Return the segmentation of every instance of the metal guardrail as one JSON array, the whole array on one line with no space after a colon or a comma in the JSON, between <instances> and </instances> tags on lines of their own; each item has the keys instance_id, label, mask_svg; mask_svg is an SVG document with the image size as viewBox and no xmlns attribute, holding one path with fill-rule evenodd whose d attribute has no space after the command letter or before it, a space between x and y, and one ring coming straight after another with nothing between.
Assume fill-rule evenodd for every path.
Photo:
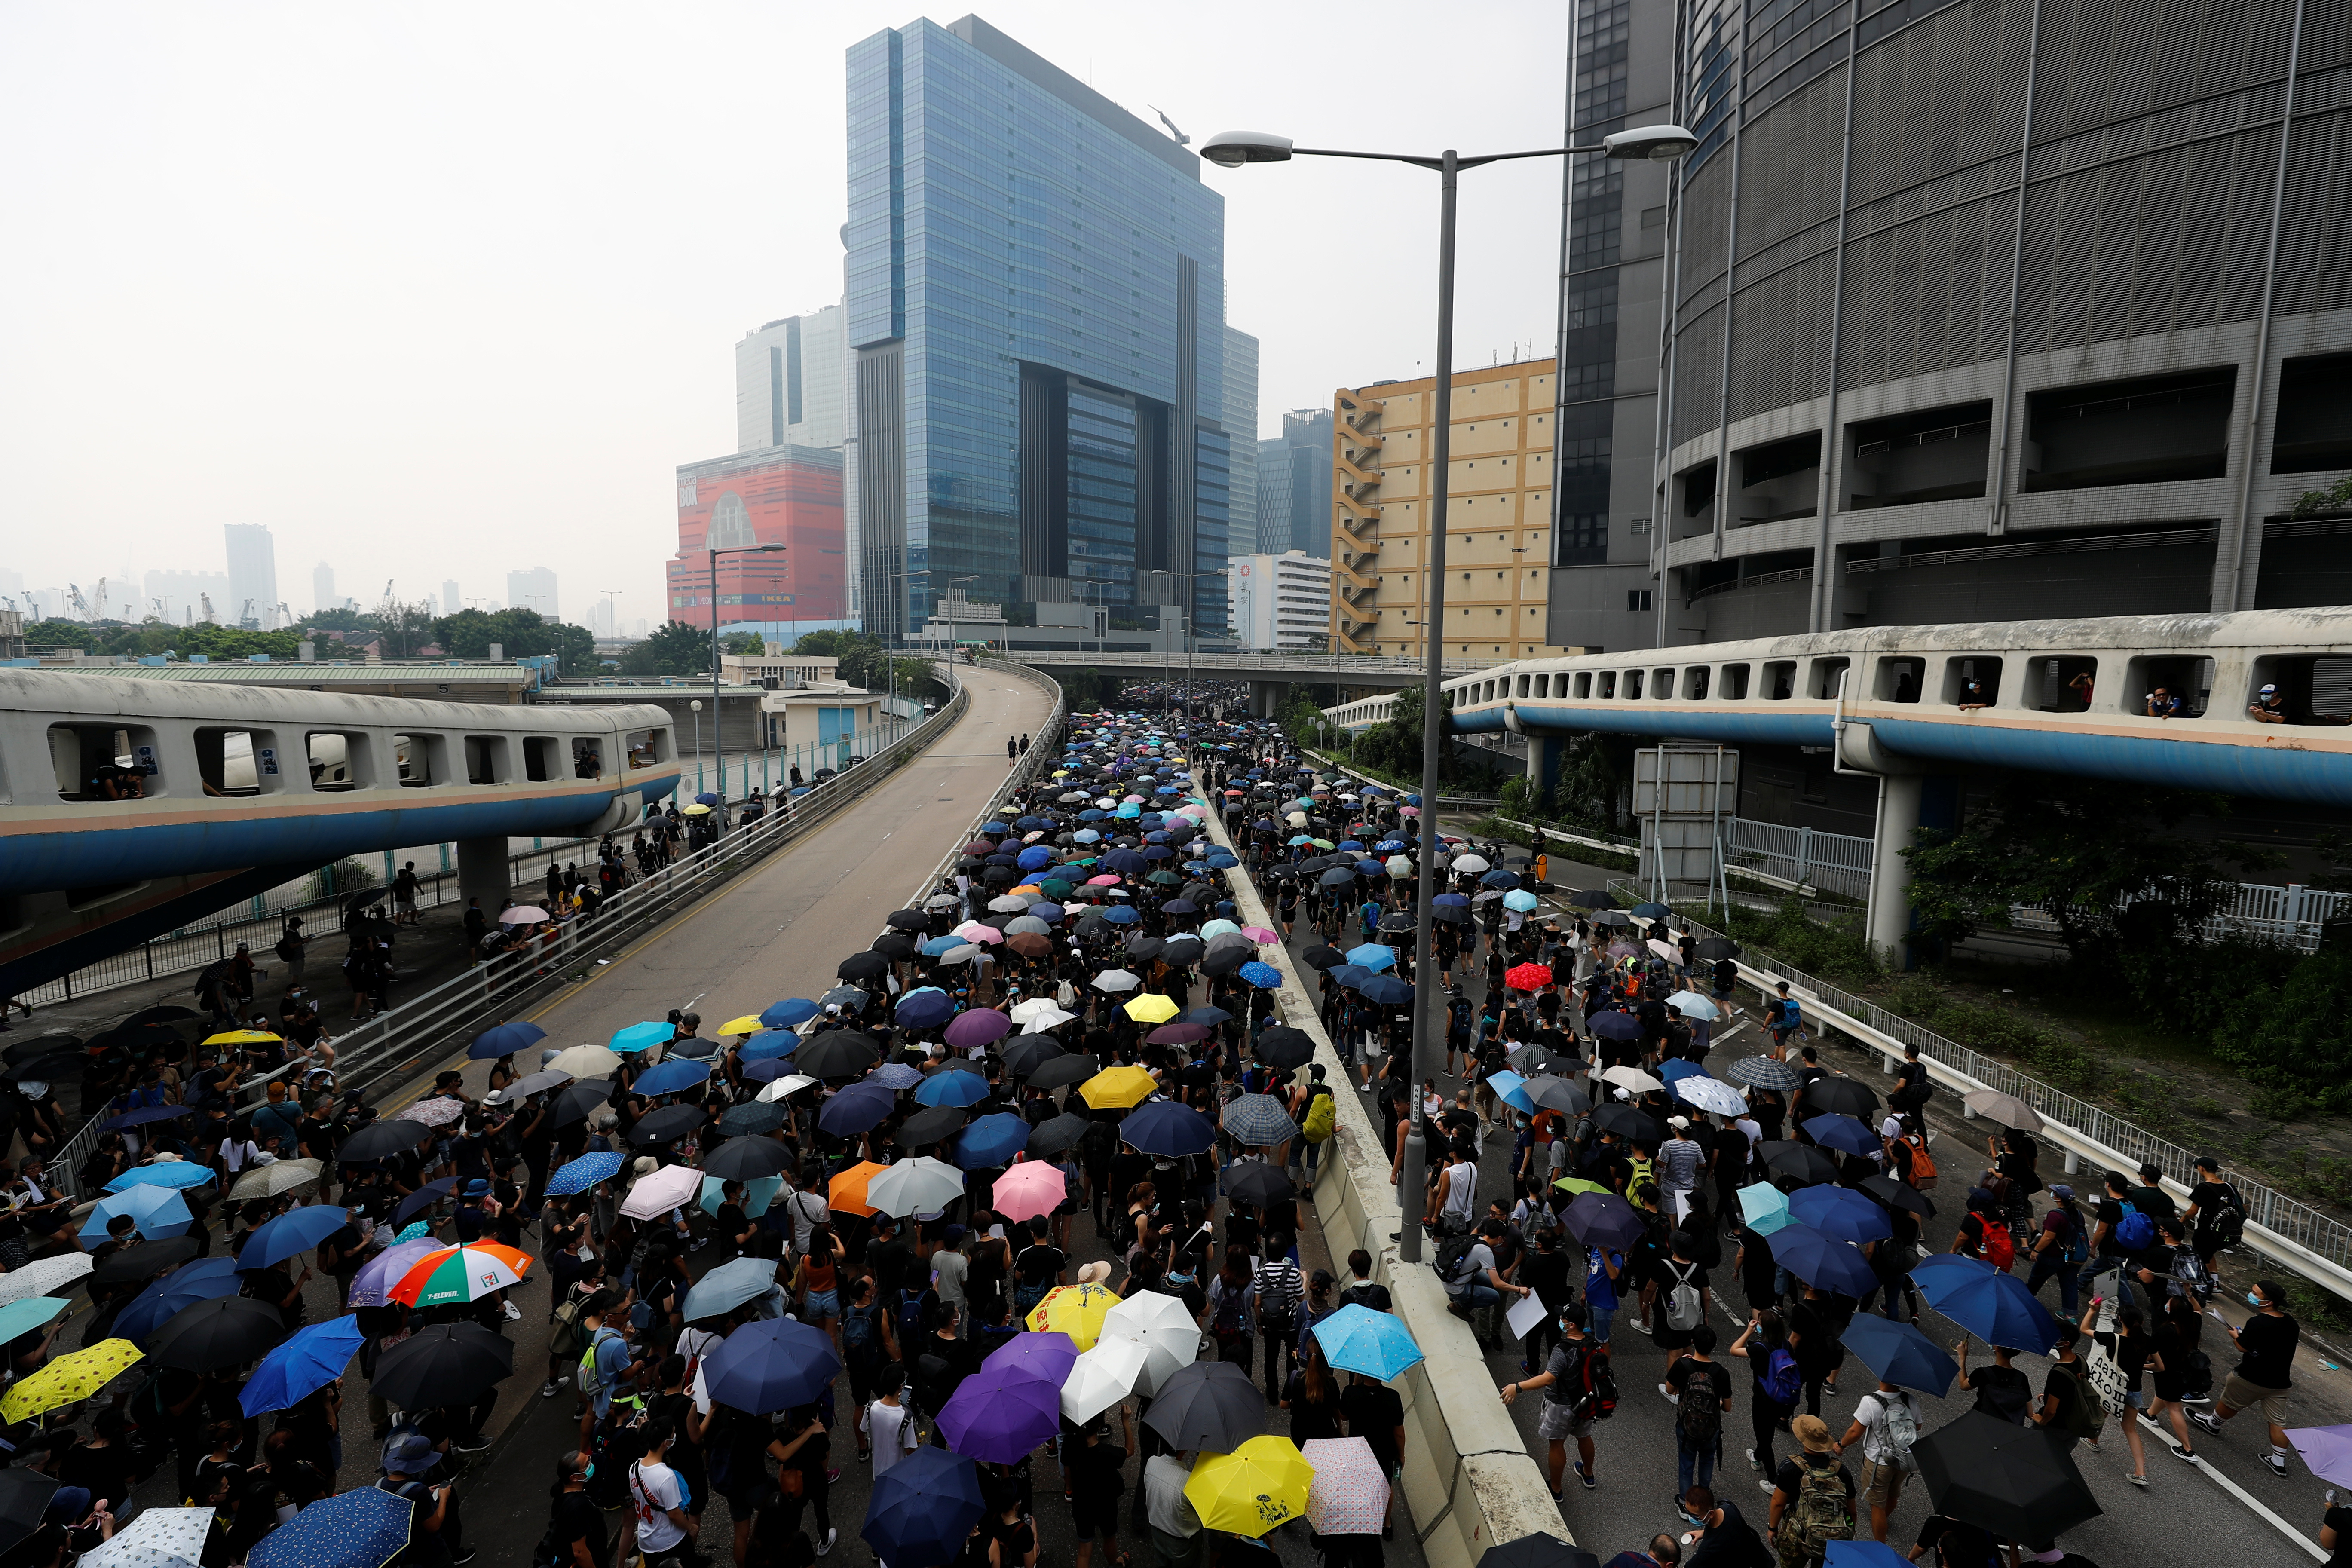
<instances>
[{"instance_id":1,"label":"metal guardrail","mask_svg":"<svg viewBox=\"0 0 2352 1568\"><path fill-rule=\"evenodd\" d=\"M1026 660L985 654L980 662L1029 680L1050 693L1054 701L1045 722L1033 734L1031 747L993 794L981 814L971 819L972 831L967 831L936 866L915 894L915 902L928 897L951 875L951 868L978 827L996 818L1016 789L1050 772L1060 757L1060 740L1067 721L1066 696L1052 678L1026 668Z\"/></svg>"},{"instance_id":2,"label":"metal guardrail","mask_svg":"<svg viewBox=\"0 0 2352 1568\"><path fill-rule=\"evenodd\" d=\"M1390 674L1418 676L1426 671L1424 659L1402 656L1344 656L1336 666L1328 656L1299 657L1278 654L1207 653L1186 654L1179 650L1166 655L1171 672L1189 666L1195 670L1276 670L1297 677L1311 685L1319 679L1333 679L1344 686L1348 674ZM1152 660L1156 655L1081 650L1066 652L1036 650L991 656L1033 666L1108 664L1126 666ZM1493 661L1446 660L1444 670L1448 676L1466 675L1493 667Z\"/></svg>"},{"instance_id":3,"label":"metal guardrail","mask_svg":"<svg viewBox=\"0 0 2352 1568\"><path fill-rule=\"evenodd\" d=\"M1777 980L1788 980L1798 999L1835 1028L1891 1058L1909 1045L1967 1088L1991 1089L2022 1100L2062 1132L2072 1133L2092 1156L2124 1170L2151 1162L2184 1191L2195 1183L2194 1152L2144 1130L2117 1115L1777 960L1761 955L1740 960L1741 969L1762 992ZM2238 1171L2225 1173L2246 1200L2248 1243L2310 1273L2321 1285L2352 1299L2352 1226ZM1696 936L1726 935L1693 919L1689 927Z\"/></svg>"},{"instance_id":4,"label":"metal guardrail","mask_svg":"<svg viewBox=\"0 0 2352 1568\"><path fill-rule=\"evenodd\" d=\"M622 892L588 919L566 924L546 946L499 958L460 973L336 1039L338 1088L367 1088L451 1046L486 1018L562 984L567 970L608 955L784 845L803 837L878 784L968 711L970 695L950 666L940 664L953 698L933 716L856 767L793 800L788 809L727 834L717 843L682 858ZM109 1113L100 1113L78 1131L50 1163L82 1198L77 1177ZM258 1097L283 1068L241 1085L240 1095Z\"/></svg>"}]
</instances>

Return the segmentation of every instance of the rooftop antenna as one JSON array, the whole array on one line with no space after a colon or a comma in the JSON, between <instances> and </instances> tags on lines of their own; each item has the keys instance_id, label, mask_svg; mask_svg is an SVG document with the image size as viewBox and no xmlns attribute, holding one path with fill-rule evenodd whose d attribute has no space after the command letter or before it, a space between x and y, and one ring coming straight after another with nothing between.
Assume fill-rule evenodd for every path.
<instances>
[{"instance_id":1,"label":"rooftop antenna","mask_svg":"<svg viewBox=\"0 0 2352 1568\"><path fill-rule=\"evenodd\" d=\"M1156 106L1151 106L1158 117L1180 146L1189 146L1191 138L1181 131L1164 111L1158 110Z\"/></svg>"}]
</instances>

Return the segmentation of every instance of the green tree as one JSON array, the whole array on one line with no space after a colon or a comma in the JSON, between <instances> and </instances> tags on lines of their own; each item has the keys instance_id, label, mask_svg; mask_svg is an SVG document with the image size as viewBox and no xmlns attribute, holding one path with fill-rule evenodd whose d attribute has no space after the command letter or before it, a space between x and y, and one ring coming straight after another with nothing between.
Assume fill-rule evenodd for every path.
<instances>
[{"instance_id":1,"label":"green tree","mask_svg":"<svg viewBox=\"0 0 2352 1568\"><path fill-rule=\"evenodd\" d=\"M497 645L506 658L556 656L561 668L570 674L590 673L597 666L593 636L584 627L546 618L534 609L517 607L488 613L470 607L432 622L432 639L450 657L477 659L488 658L490 647Z\"/></svg>"},{"instance_id":2,"label":"green tree","mask_svg":"<svg viewBox=\"0 0 2352 1568\"><path fill-rule=\"evenodd\" d=\"M620 667L622 674L638 677L661 676L709 676L711 668L711 637L709 631L672 619L630 647L622 657Z\"/></svg>"}]
</instances>

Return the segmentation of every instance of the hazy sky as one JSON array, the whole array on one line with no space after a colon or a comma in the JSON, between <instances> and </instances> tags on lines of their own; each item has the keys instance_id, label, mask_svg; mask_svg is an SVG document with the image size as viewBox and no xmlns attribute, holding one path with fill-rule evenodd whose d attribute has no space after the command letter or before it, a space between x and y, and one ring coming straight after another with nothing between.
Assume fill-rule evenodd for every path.
<instances>
[{"instance_id":1,"label":"hazy sky","mask_svg":"<svg viewBox=\"0 0 2352 1568\"><path fill-rule=\"evenodd\" d=\"M0 18L0 563L37 588L151 569L222 570L224 522L264 522L275 532L280 597L305 612L316 562L335 566L338 591L372 604L389 578L413 598L456 576L468 597L502 597L508 569L555 568L567 619L614 589L623 618L659 614L662 563L675 548L674 468L733 447L732 342L758 323L838 300L845 194L844 48L921 13L908 4L223 4L7 0ZM981 15L1148 121L1156 104L1195 139L1228 127L1281 132L1306 144L1433 152L1554 146L1560 133L1566 5L1481 0L1440 25L1427 5L1000 3ZM1436 179L1397 165L1304 161L1205 176L1227 199L1228 321L1262 339L1261 427L1275 432L1285 408L1328 405L1333 387L1429 369ZM1550 351L1560 171L1543 160L1465 176L1456 364Z\"/></svg>"}]
</instances>

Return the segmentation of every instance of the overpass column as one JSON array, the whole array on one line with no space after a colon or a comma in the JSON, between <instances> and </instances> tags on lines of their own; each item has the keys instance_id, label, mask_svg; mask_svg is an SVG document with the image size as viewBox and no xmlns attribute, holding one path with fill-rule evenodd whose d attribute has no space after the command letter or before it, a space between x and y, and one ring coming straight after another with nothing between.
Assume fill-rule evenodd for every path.
<instances>
[{"instance_id":1,"label":"overpass column","mask_svg":"<svg viewBox=\"0 0 2352 1568\"><path fill-rule=\"evenodd\" d=\"M1275 719L1278 714L1283 684L1278 682L1255 679L1250 682L1251 710L1254 717L1264 720Z\"/></svg>"},{"instance_id":2,"label":"overpass column","mask_svg":"<svg viewBox=\"0 0 2352 1568\"><path fill-rule=\"evenodd\" d=\"M1565 755L1566 741L1564 737L1530 735L1527 736L1528 743L1527 782L1529 788L1538 792L1542 798L1549 802L1558 782L1561 762Z\"/></svg>"},{"instance_id":3,"label":"overpass column","mask_svg":"<svg viewBox=\"0 0 2352 1568\"><path fill-rule=\"evenodd\" d=\"M1912 879L1910 867L1901 851L1912 846L1920 823L1926 779L1916 774L1881 773L1879 790L1874 840L1873 871L1867 916L1868 936L1892 967L1908 969L1912 964L1909 939L1911 911L1908 892Z\"/></svg>"},{"instance_id":4,"label":"overpass column","mask_svg":"<svg viewBox=\"0 0 2352 1568\"><path fill-rule=\"evenodd\" d=\"M495 923L499 910L510 893L508 838L500 837L457 840L456 844L460 900L478 900L485 915Z\"/></svg>"}]
</instances>

